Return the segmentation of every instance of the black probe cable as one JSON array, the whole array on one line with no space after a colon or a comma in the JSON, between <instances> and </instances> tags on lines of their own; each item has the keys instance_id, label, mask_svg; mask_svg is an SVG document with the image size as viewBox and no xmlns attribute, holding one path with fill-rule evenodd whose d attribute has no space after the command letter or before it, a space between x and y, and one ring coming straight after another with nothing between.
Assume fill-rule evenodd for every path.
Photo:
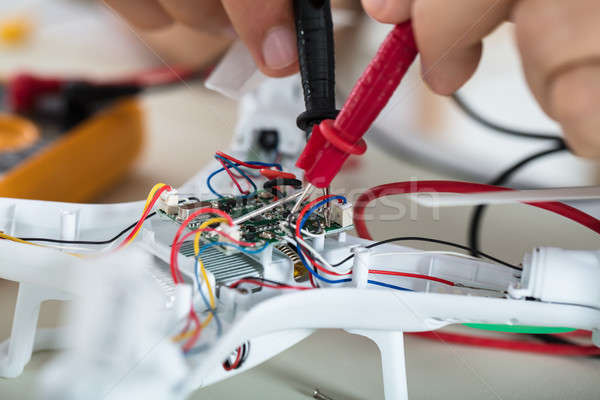
<instances>
[{"instance_id":1,"label":"black probe cable","mask_svg":"<svg viewBox=\"0 0 600 400\"><path fill-rule=\"evenodd\" d=\"M293 0L294 15L296 30L299 67L306 111L300 114L297 119L297 127L310 135L313 126L326 119L335 119L338 113L335 102L335 57L332 16L330 0Z\"/></svg>"},{"instance_id":2,"label":"black probe cable","mask_svg":"<svg viewBox=\"0 0 600 400\"><path fill-rule=\"evenodd\" d=\"M473 107L466 102L462 96L455 92L452 96L454 103L470 118L481 125L497 132L519 137L543 140L552 140L564 143L562 138L558 134L538 132L530 132L508 127L494 122L486 118L479 113L475 111Z\"/></svg>"},{"instance_id":3,"label":"black probe cable","mask_svg":"<svg viewBox=\"0 0 600 400\"><path fill-rule=\"evenodd\" d=\"M517 172L522 168L534 161L549 155L561 152L569 149L564 140L559 134L535 132L530 132L513 128L498 124L486 118L474 110L458 93L453 93L452 98L456 105L469 117L476 122L487 128L497 132L514 136L532 139L554 141L557 145L552 148L537 152L523 159L507 169L490 182L491 185L500 186L504 185ZM487 206L481 205L474 208L469 225L468 240L472 255L477 257L480 253L480 231L485 210Z\"/></svg>"}]
</instances>

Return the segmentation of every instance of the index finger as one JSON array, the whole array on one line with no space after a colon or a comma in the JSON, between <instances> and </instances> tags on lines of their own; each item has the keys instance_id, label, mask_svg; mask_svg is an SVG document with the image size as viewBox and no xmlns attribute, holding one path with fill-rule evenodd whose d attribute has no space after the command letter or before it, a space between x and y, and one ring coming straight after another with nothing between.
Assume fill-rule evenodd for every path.
<instances>
[{"instance_id":1,"label":"index finger","mask_svg":"<svg viewBox=\"0 0 600 400\"><path fill-rule=\"evenodd\" d=\"M297 71L298 67L297 58L297 48L295 30L293 19L292 2L288 0L223 0L223 4L235 29L242 40L249 49L259 68L266 74L270 76L282 76L289 75Z\"/></svg>"}]
</instances>

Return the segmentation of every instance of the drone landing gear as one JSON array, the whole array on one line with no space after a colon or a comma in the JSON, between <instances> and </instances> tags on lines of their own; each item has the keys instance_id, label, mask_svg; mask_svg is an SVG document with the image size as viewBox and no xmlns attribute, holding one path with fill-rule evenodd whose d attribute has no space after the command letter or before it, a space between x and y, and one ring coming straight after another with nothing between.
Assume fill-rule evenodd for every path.
<instances>
[{"instance_id":1,"label":"drone landing gear","mask_svg":"<svg viewBox=\"0 0 600 400\"><path fill-rule=\"evenodd\" d=\"M367 330L348 330L349 333L364 336L372 340L378 347L380 351L381 357L385 398L387 400L408 400L407 380L405 359L403 331Z\"/></svg>"}]
</instances>

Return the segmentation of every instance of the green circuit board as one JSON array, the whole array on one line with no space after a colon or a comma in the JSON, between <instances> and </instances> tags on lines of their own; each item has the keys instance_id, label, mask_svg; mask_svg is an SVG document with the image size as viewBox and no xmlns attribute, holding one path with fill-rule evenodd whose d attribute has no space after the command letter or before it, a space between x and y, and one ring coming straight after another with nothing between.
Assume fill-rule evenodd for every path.
<instances>
[{"instance_id":1,"label":"green circuit board","mask_svg":"<svg viewBox=\"0 0 600 400\"><path fill-rule=\"evenodd\" d=\"M195 210L202 208L214 208L224 211L234 219L241 217L274 201L273 195L267 191L259 191L253 198L231 197L199 201L195 199L185 199L173 210L159 210L159 214L168 218L180 224ZM253 243L257 242L280 243L286 234L282 228L282 222L286 223L293 205L293 201L276 207L266 212L248 220L240 224L241 240ZM328 225L324 216L318 213L313 213L306 222L304 229L313 234L335 234L352 228L352 226L343 227L336 223L330 221ZM187 225L190 230L196 229L205 221L212 217L208 215L202 215L192 221ZM218 241L218 237L212 233L203 234L204 240Z\"/></svg>"}]
</instances>

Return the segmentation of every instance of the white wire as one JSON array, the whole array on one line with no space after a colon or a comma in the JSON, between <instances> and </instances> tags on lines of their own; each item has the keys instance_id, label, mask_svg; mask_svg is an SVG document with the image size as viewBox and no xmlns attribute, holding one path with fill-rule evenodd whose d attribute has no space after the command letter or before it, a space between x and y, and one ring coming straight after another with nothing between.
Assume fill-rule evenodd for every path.
<instances>
[{"instance_id":1,"label":"white wire","mask_svg":"<svg viewBox=\"0 0 600 400\"><path fill-rule=\"evenodd\" d=\"M433 254L446 255L458 257L472 260L481 261L481 258L479 258L469 255L457 252L449 251L428 251L425 250L421 251L407 251L405 252L401 251L395 252L377 253L373 253L372 256L385 256L408 255L426 255Z\"/></svg>"},{"instance_id":2,"label":"white wire","mask_svg":"<svg viewBox=\"0 0 600 400\"><path fill-rule=\"evenodd\" d=\"M318 260L327 269L334 272L339 273L349 272L347 271L337 271L335 267L333 267L330 263L326 261L320 253L301 238L295 239ZM285 236L284 239L290 243L295 244L295 240L289 237Z\"/></svg>"},{"instance_id":3,"label":"white wire","mask_svg":"<svg viewBox=\"0 0 600 400\"><path fill-rule=\"evenodd\" d=\"M316 234L312 233L305 229L301 229L301 233L309 237L315 238L321 236L321 234ZM291 224L295 231L296 225L293 223L291 223Z\"/></svg>"},{"instance_id":4,"label":"white wire","mask_svg":"<svg viewBox=\"0 0 600 400\"><path fill-rule=\"evenodd\" d=\"M58 244L41 244L41 246L58 250L62 250L75 251L77 252L90 254L95 253L99 253L102 251L97 248L84 247L74 246L70 246ZM35 241L31 241L31 243L37 244L37 242Z\"/></svg>"}]
</instances>

